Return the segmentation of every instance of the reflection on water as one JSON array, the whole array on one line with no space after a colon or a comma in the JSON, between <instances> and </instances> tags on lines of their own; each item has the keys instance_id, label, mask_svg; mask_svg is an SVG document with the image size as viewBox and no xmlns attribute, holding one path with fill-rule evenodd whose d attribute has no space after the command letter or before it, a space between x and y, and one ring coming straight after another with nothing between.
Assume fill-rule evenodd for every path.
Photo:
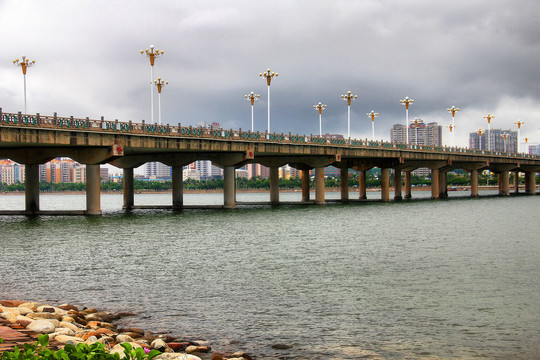
<instances>
[{"instance_id":1,"label":"reflection on water","mask_svg":"<svg viewBox=\"0 0 540 360\"><path fill-rule=\"evenodd\" d=\"M537 238L540 228L537 218L540 197L529 196L505 198L453 199L441 201L422 200L397 203L355 203L347 205L270 207L263 205L232 210L199 210L179 212L139 210L126 215L121 210L122 195L102 195L102 206L105 216L96 218L72 217L0 217L0 297L60 301L115 310L136 310L140 315L134 323L156 331L163 330L193 338L208 338L216 349L242 349L265 358L317 359L402 358L470 358L525 359L538 358L540 351L540 243ZM85 198L81 195L41 195L42 209L85 209ZM185 204L223 204L223 194L185 194ZM136 205L170 204L170 194L136 195ZM0 196L0 209L24 208L24 196ZM238 201L268 201L268 193L237 193ZM281 193L282 201L300 201L300 193ZM278 343L292 345L290 350L273 350L270 345ZM415 198L430 196L429 192L414 192ZM340 198L337 192L327 194L327 198ZM380 193L368 193L374 199L380 198ZM450 196L469 195L462 191Z\"/></svg>"}]
</instances>

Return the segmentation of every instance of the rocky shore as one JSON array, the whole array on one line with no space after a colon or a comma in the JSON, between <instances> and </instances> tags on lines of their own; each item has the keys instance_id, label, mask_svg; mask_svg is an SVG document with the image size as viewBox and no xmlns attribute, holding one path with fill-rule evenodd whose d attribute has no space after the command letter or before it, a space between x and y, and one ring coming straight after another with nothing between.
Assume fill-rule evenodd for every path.
<instances>
[{"instance_id":1,"label":"rocky shore","mask_svg":"<svg viewBox=\"0 0 540 360\"><path fill-rule=\"evenodd\" d=\"M241 351L230 353L224 353L212 350L207 341L191 341L165 334L153 334L140 328L132 327L121 328L114 323L123 317L136 316L133 312L115 313L89 308L80 309L76 306L68 304L53 306L36 302L29 302L14 300L0 300L0 338L4 338L4 343L0 344L0 351L11 350L15 346L21 348L23 344L36 341L38 334L48 334L51 348L62 348L65 344L92 343L99 342L105 345L106 349L112 353L118 353L123 356L124 348L119 344L128 342L135 348L154 349L163 352L154 359L162 360L250 360L254 357Z\"/></svg>"}]
</instances>

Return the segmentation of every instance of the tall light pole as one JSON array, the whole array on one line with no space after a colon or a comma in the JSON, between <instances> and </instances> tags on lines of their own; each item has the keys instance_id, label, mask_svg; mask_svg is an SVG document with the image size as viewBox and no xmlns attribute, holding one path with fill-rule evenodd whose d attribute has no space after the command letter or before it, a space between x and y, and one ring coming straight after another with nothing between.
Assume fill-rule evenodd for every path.
<instances>
[{"instance_id":1,"label":"tall light pole","mask_svg":"<svg viewBox=\"0 0 540 360\"><path fill-rule=\"evenodd\" d=\"M374 119L380 114L378 113L377 113L372 110L371 112L366 114L366 116L371 117L372 123L372 138L373 142L375 140L374 129Z\"/></svg>"},{"instance_id":2,"label":"tall light pole","mask_svg":"<svg viewBox=\"0 0 540 360\"><path fill-rule=\"evenodd\" d=\"M271 72L271 70L267 69L265 73L260 73L259 76L263 77L266 79L268 88L268 123L267 132L270 133L270 89L271 81L273 78L278 76L278 73Z\"/></svg>"},{"instance_id":3,"label":"tall light pole","mask_svg":"<svg viewBox=\"0 0 540 360\"><path fill-rule=\"evenodd\" d=\"M408 113L409 105L415 102L413 101L415 100L408 98L410 97L405 97L404 99L400 100L400 103L404 104L406 108L406 130L405 128L406 134L406 143L407 145L409 141L408 136L408 130L409 126Z\"/></svg>"},{"instance_id":4,"label":"tall light pole","mask_svg":"<svg viewBox=\"0 0 540 360\"><path fill-rule=\"evenodd\" d=\"M140 50L141 54L145 55L149 58L151 67L150 69L151 71L150 73L151 77L150 81L151 87L151 122L153 125L154 121L154 86L153 69L155 61L156 58L164 54L163 50L156 49L155 50L154 45L150 45L150 49Z\"/></svg>"},{"instance_id":5,"label":"tall light pole","mask_svg":"<svg viewBox=\"0 0 540 360\"><path fill-rule=\"evenodd\" d=\"M243 96L248 100L250 100L251 104L251 130L253 133L254 129L254 102L261 97L259 96L261 95L256 94L255 95L253 91L249 94Z\"/></svg>"},{"instance_id":6,"label":"tall light pole","mask_svg":"<svg viewBox=\"0 0 540 360\"><path fill-rule=\"evenodd\" d=\"M159 113L158 111L159 117L159 125L161 125L161 92L162 88L166 85L168 85L168 81L164 81L161 77L158 77L158 79L154 81L154 85L157 87L158 91L158 105Z\"/></svg>"},{"instance_id":7,"label":"tall light pole","mask_svg":"<svg viewBox=\"0 0 540 360\"><path fill-rule=\"evenodd\" d=\"M21 62L18 58L14 60L13 59L13 63L18 66L20 65L22 70L24 82L24 112L26 115L27 111L27 106L26 85L26 77L27 69L30 67L35 65L35 60L30 60L25 57L27 56L22 56Z\"/></svg>"},{"instance_id":8,"label":"tall light pole","mask_svg":"<svg viewBox=\"0 0 540 360\"><path fill-rule=\"evenodd\" d=\"M484 116L488 121L488 135L487 133L488 139L488 151L491 151L490 140L490 123L492 118L495 118L495 116L488 113L488 115Z\"/></svg>"},{"instance_id":9,"label":"tall light pole","mask_svg":"<svg viewBox=\"0 0 540 360\"><path fill-rule=\"evenodd\" d=\"M322 112L325 108L326 110L327 105L323 104L320 101L318 104L313 106L314 108L318 110L319 116L319 136L322 136Z\"/></svg>"},{"instance_id":10,"label":"tall light pole","mask_svg":"<svg viewBox=\"0 0 540 360\"><path fill-rule=\"evenodd\" d=\"M452 126L450 130L450 131L452 135L452 142L454 146L454 134L453 130L455 127L455 122L454 117L455 119L455 113L461 110L459 109L461 108L456 108L455 106L451 106L453 107L446 109L451 113L452 117Z\"/></svg>"},{"instance_id":11,"label":"tall light pole","mask_svg":"<svg viewBox=\"0 0 540 360\"><path fill-rule=\"evenodd\" d=\"M418 135L417 131L418 127L418 120L420 119L416 118L413 120L411 120L411 124L414 124L415 132L415 145L418 145Z\"/></svg>"},{"instance_id":12,"label":"tall light pole","mask_svg":"<svg viewBox=\"0 0 540 360\"><path fill-rule=\"evenodd\" d=\"M508 133L504 133L499 135L502 136L504 140L504 151L506 154L507 150L507 146L506 144L507 144L506 140L507 140Z\"/></svg>"},{"instance_id":13,"label":"tall light pole","mask_svg":"<svg viewBox=\"0 0 540 360\"><path fill-rule=\"evenodd\" d=\"M518 121L513 123L518 126L518 133L517 135L518 137L517 152L520 153L519 138L520 140L520 131L521 125L525 123L524 121L518 120Z\"/></svg>"},{"instance_id":14,"label":"tall light pole","mask_svg":"<svg viewBox=\"0 0 540 360\"><path fill-rule=\"evenodd\" d=\"M455 146L454 135L454 130L455 126L452 122L451 124L445 126L449 128L451 136L452 136L452 146Z\"/></svg>"},{"instance_id":15,"label":"tall light pole","mask_svg":"<svg viewBox=\"0 0 540 360\"><path fill-rule=\"evenodd\" d=\"M481 129L479 129L476 131L479 136L479 150L482 150L481 135L482 137L483 130Z\"/></svg>"},{"instance_id":16,"label":"tall light pole","mask_svg":"<svg viewBox=\"0 0 540 360\"><path fill-rule=\"evenodd\" d=\"M346 95L341 95L341 98L346 101L347 101L348 107L348 139L350 139L350 109L351 101L357 98L359 96L351 94L351 91L348 91Z\"/></svg>"}]
</instances>

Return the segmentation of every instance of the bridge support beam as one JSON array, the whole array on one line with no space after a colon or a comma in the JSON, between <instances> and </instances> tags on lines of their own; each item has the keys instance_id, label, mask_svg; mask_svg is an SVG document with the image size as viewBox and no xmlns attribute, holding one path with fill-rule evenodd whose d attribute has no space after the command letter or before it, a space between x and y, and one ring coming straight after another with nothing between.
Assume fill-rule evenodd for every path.
<instances>
[{"instance_id":1,"label":"bridge support beam","mask_svg":"<svg viewBox=\"0 0 540 360\"><path fill-rule=\"evenodd\" d=\"M438 168L434 168L432 169L431 170L431 190L432 194L431 198L434 199L438 199L440 194L439 181L439 170Z\"/></svg>"},{"instance_id":2,"label":"bridge support beam","mask_svg":"<svg viewBox=\"0 0 540 360\"><path fill-rule=\"evenodd\" d=\"M404 198L406 199L410 199L412 197L411 190L411 171L405 171L404 181L405 185L405 194Z\"/></svg>"},{"instance_id":3,"label":"bridge support beam","mask_svg":"<svg viewBox=\"0 0 540 360\"><path fill-rule=\"evenodd\" d=\"M39 164L26 164L25 167L25 210L27 215L32 215L36 214L39 210Z\"/></svg>"},{"instance_id":4,"label":"bridge support beam","mask_svg":"<svg viewBox=\"0 0 540 360\"><path fill-rule=\"evenodd\" d=\"M134 203L134 168L124 168L123 171L123 209L128 210L132 210Z\"/></svg>"},{"instance_id":5,"label":"bridge support beam","mask_svg":"<svg viewBox=\"0 0 540 360\"><path fill-rule=\"evenodd\" d=\"M358 175L359 185L358 183L359 189L359 199L362 200L367 199L366 178L366 171L364 170L360 170Z\"/></svg>"},{"instance_id":6,"label":"bridge support beam","mask_svg":"<svg viewBox=\"0 0 540 360\"><path fill-rule=\"evenodd\" d=\"M499 195L504 196L508 196L510 195L509 182L509 171L503 171L499 174L499 178L500 190Z\"/></svg>"},{"instance_id":7,"label":"bridge support beam","mask_svg":"<svg viewBox=\"0 0 540 360\"><path fill-rule=\"evenodd\" d=\"M445 171L439 170L439 197L442 198L446 198L448 197L447 184L447 172Z\"/></svg>"},{"instance_id":8,"label":"bridge support beam","mask_svg":"<svg viewBox=\"0 0 540 360\"><path fill-rule=\"evenodd\" d=\"M389 168L381 168L381 200L384 202L388 202L390 201L389 190L390 186L389 181Z\"/></svg>"},{"instance_id":9,"label":"bridge support beam","mask_svg":"<svg viewBox=\"0 0 540 360\"><path fill-rule=\"evenodd\" d=\"M236 208L235 199L235 169L234 165L227 165L223 167L224 173L224 208Z\"/></svg>"},{"instance_id":10,"label":"bridge support beam","mask_svg":"<svg viewBox=\"0 0 540 360\"><path fill-rule=\"evenodd\" d=\"M394 198L397 202L398 201L402 200L402 176L401 169L398 168L394 170Z\"/></svg>"},{"instance_id":11,"label":"bridge support beam","mask_svg":"<svg viewBox=\"0 0 540 360\"><path fill-rule=\"evenodd\" d=\"M279 202L279 168L276 166L271 166L270 169L270 203L274 205L278 204Z\"/></svg>"},{"instance_id":12,"label":"bridge support beam","mask_svg":"<svg viewBox=\"0 0 540 360\"><path fill-rule=\"evenodd\" d=\"M536 173L531 171L527 171L529 172L525 172L525 188L526 194L532 195L536 194Z\"/></svg>"},{"instance_id":13,"label":"bridge support beam","mask_svg":"<svg viewBox=\"0 0 540 360\"><path fill-rule=\"evenodd\" d=\"M87 179L86 186L86 215L96 216L102 214L100 203L100 164L86 164L86 175Z\"/></svg>"},{"instance_id":14,"label":"bridge support beam","mask_svg":"<svg viewBox=\"0 0 540 360\"><path fill-rule=\"evenodd\" d=\"M302 184L302 202L309 202L310 200L310 181L309 170L301 170Z\"/></svg>"},{"instance_id":15,"label":"bridge support beam","mask_svg":"<svg viewBox=\"0 0 540 360\"><path fill-rule=\"evenodd\" d=\"M514 174L514 192L515 194L519 194L519 171L515 171Z\"/></svg>"},{"instance_id":16,"label":"bridge support beam","mask_svg":"<svg viewBox=\"0 0 540 360\"><path fill-rule=\"evenodd\" d=\"M348 167L344 167L340 169L341 175L340 183L341 195L341 202L346 204L349 200L349 183L348 185L349 180Z\"/></svg>"},{"instance_id":17,"label":"bridge support beam","mask_svg":"<svg viewBox=\"0 0 540 360\"><path fill-rule=\"evenodd\" d=\"M179 210L183 208L183 166L172 166L172 204L173 210Z\"/></svg>"},{"instance_id":18,"label":"bridge support beam","mask_svg":"<svg viewBox=\"0 0 540 360\"><path fill-rule=\"evenodd\" d=\"M470 171L471 191L471 197L477 197L479 196L478 191L478 170L476 169L474 169Z\"/></svg>"},{"instance_id":19,"label":"bridge support beam","mask_svg":"<svg viewBox=\"0 0 540 360\"><path fill-rule=\"evenodd\" d=\"M326 203L325 200L325 194L324 173L324 167L318 167L316 168L315 169L315 200L316 204L318 204L322 205Z\"/></svg>"}]
</instances>

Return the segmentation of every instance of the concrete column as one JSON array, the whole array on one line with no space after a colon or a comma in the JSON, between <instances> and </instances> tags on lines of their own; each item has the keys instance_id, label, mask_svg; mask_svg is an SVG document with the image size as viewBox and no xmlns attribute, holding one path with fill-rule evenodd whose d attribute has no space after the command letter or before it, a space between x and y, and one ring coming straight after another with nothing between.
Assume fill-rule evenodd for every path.
<instances>
[{"instance_id":1,"label":"concrete column","mask_svg":"<svg viewBox=\"0 0 540 360\"><path fill-rule=\"evenodd\" d=\"M39 164L25 164L25 210L27 215L32 215L39 211Z\"/></svg>"},{"instance_id":2,"label":"concrete column","mask_svg":"<svg viewBox=\"0 0 540 360\"><path fill-rule=\"evenodd\" d=\"M409 199L412 197L411 190L412 189L411 184L411 171L405 171L405 199Z\"/></svg>"},{"instance_id":3,"label":"concrete column","mask_svg":"<svg viewBox=\"0 0 540 360\"><path fill-rule=\"evenodd\" d=\"M471 197L478 197L478 170L471 170L470 181L471 179Z\"/></svg>"},{"instance_id":4,"label":"concrete column","mask_svg":"<svg viewBox=\"0 0 540 360\"><path fill-rule=\"evenodd\" d=\"M366 171L361 170L360 172L359 170L358 180L359 178L359 198L360 200L365 199L367 199L366 182Z\"/></svg>"},{"instance_id":5,"label":"concrete column","mask_svg":"<svg viewBox=\"0 0 540 360\"><path fill-rule=\"evenodd\" d=\"M535 184L536 178L536 173L534 172L530 172L530 171L525 173L525 182L526 194L532 195L536 194L536 182Z\"/></svg>"},{"instance_id":6,"label":"concrete column","mask_svg":"<svg viewBox=\"0 0 540 360\"><path fill-rule=\"evenodd\" d=\"M381 201L386 202L390 201L389 192L390 185L389 178L389 168L381 168Z\"/></svg>"},{"instance_id":7,"label":"concrete column","mask_svg":"<svg viewBox=\"0 0 540 360\"><path fill-rule=\"evenodd\" d=\"M183 166L172 166L172 205L174 210L179 210L183 208Z\"/></svg>"},{"instance_id":8,"label":"concrete column","mask_svg":"<svg viewBox=\"0 0 540 360\"><path fill-rule=\"evenodd\" d=\"M270 169L270 200L271 204L278 204L279 202L279 168L276 166L271 166Z\"/></svg>"},{"instance_id":9,"label":"concrete column","mask_svg":"<svg viewBox=\"0 0 540 360\"><path fill-rule=\"evenodd\" d=\"M514 192L515 194L519 194L519 171L515 171L514 174Z\"/></svg>"},{"instance_id":10,"label":"concrete column","mask_svg":"<svg viewBox=\"0 0 540 360\"><path fill-rule=\"evenodd\" d=\"M309 170L303 170L301 171L302 181L302 202L308 202L310 199L310 181Z\"/></svg>"},{"instance_id":11,"label":"concrete column","mask_svg":"<svg viewBox=\"0 0 540 360\"><path fill-rule=\"evenodd\" d=\"M325 194L324 173L324 167L317 167L319 168L315 168L315 200L316 204L325 204Z\"/></svg>"},{"instance_id":12,"label":"concrete column","mask_svg":"<svg viewBox=\"0 0 540 360\"><path fill-rule=\"evenodd\" d=\"M432 199L438 199L440 190L439 187L439 169L431 169L431 182Z\"/></svg>"},{"instance_id":13,"label":"concrete column","mask_svg":"<svg viewBox=\"0 0 540 360\"><path fill-rule=\"evenodd\" d=\"M134 207L134 168L124 168L123 171L123 209L130 210Z\"/></svg>"},{"instance_id":14,"label":"concrete column","mask_svg":"<svg viewBox=\"0 0 540 360\"><path fill-rule=\"evenodd\" d=\"M402 177L401 170L399 169L395 169L394 172L394 194L395 192L394 199L398 201L402 199Z\"/></svg>"},{"instance_id":15,"label":"concrete column","mask_svg":"<svg viewBox=\"0 0 540 360\"><path fill-rule=\"evenodd\" d=\"M509 175L509 171L502 171L499 175L500 182L501 184L501 188L500 195L507 196L511 195L510 194Z\"/></svg>"},{"instance_id":16,"label":"concrete column","mask_svg":"<svg viewBox=\"0 0 540 360\"><path fill-rule=\"evenodd\" d=\"M224 166L224 208L235 208L235 166Z\"/></svg>"},{"instance_id":17,"label":"concrete column","mask_svg":"<svg viewBox=\"0 0 540 360\"><path fill-rule=\"evenodd\" d=\"M447 172L445 171L439 171L439 197L442 198L446 198L448 197L447 184Z\"/></svg>"},{"instance_id":18,"label":"concrete column","mask_svg":"<svg viewBox=\"0 0 540 360\"><path fill-rule=\"evenodd\" d=\"M348 168L344 167L345 168L341 168L341 179L340 183L341 193L341 202L346 204L349 200L349 189L348 180L349 182Z\"/></svg>"},{"instance_id":19,"label":"concrete column","mask_svg":"<svg viewBox=\"0 0 540 360\"><path fill-rule=\"evenodd\" d=\"M91 165L87 164L86 167L86 215L93 215L91 216L101 215L102 213L100 205L100 164L93 164Z\"/></svg>"}]
</instances>

